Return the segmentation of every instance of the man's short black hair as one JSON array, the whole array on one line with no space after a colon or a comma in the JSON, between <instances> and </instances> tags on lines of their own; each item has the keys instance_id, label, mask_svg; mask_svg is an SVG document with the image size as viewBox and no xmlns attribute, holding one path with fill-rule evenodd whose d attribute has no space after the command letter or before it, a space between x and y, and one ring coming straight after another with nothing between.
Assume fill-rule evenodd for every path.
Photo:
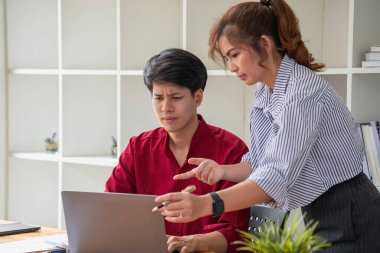
<instances>
[{"instance_id":1,"label":"man's short black hair","mask_svg":"<svg viewBox=\"0 0 380 253\"><path fill-rule=\"evenodd\" d=\"M167 49L149 59L144 69L144 83L152 94L153 83L170 82L180 86L186 87L190 89L192 96L197 90L201 89L204 90L206 85L207 77L207 71L205 66L199 58L190 52L180 49L175 48Z\"/></svg>"}]
</instances>

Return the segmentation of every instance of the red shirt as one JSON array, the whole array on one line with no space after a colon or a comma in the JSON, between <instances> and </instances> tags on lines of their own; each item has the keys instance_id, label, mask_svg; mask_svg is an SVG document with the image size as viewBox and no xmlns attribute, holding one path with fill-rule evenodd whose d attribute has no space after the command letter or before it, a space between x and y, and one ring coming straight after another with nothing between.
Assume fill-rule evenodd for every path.
<instances>
[{"instance_id":1,"label":"red shirt","mask_svg":"<svg viewBox=\"0 0 380 253\"><path fill-rule=\"evenodd\" d=\"M182 190L187 186L192 184L196 186L196 190L192 193L199 195L205 194L232 186L234 183L227 181L221 181L213 185L209 185L202 182L195 178L183 180L173 180L173 176L177 174L189 171L196 166L186 163L180 167L169 147L168 142L168 134L163 127L143 133L136 137L132 137L127 147L120 157L118 165L114 169L106 184L106 191L110 192L127 193L133 193L155 195L160 195L171 192L177 192ZM199 114L198 117L200 121L198 128L194 134L192 139L186 161L192 157L210 158L220 164L232 164L240 162L241 157L249 150L243 141L234 135L222 129L207 124ZM249 210L246 209L238 211L225 213L219 218L208 216L189 223L170 223L165 221L166 229L166 234L171 235L182 236L186 235L206 233L214 231L218 231L223 234L228 242L228 252L235 252L235 247L231 246L230 242L237 240L239 236L235 229L247 230L249 218Z\"/></svg>"}]
</instances>

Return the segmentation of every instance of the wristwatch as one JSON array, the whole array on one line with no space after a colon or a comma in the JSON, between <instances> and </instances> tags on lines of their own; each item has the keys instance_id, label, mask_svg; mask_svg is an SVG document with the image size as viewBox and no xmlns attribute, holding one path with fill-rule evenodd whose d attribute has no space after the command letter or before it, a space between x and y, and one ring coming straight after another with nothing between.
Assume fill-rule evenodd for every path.
<instances>
[{"instance_id":1,"label":"wristwatch","mask_svg":"<svg viewBox=\"0 0 380 253\"><path fill-rule=\"evenodd\" d=\"M218 217L222 214L224 213L224 201L220 198L218 194L214 192L210 192L212 193L209 193L212 199L212 204L213 212L212 217Z\"/></svg>"}]
</instances>

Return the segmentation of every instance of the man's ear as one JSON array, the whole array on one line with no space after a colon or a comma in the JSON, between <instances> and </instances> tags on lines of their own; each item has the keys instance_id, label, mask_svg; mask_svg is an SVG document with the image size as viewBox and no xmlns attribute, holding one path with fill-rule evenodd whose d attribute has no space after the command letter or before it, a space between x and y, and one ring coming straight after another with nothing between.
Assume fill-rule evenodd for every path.
<instances>
[{"instance_id":1,"label":"man's ear","mask_svg":"<svg viewBox=\"0 0 380 253\"><path fill-rule=\"evenodd\" d=\"M194 94L194 97L198 107L199 106L200 106L203 100L203 91L202 89L198 89Z\"/></svg>"}]
</instances>

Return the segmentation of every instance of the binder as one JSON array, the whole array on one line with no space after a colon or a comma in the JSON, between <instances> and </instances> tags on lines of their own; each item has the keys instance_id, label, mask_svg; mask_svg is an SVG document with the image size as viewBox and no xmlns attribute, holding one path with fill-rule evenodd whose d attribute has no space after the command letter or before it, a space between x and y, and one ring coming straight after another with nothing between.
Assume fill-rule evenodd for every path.
<instances>
[{"instance_id":1,"label":"binder","mask_svg":"<svg viewBox=\"0 0 380 253\"><path fill-rule=\"evenodd\" d=\"M24 233L33 232L39 231L41 227L37 226L30 225L19 222L15 223L3 224L0 225L0 236L4 236L9 235Z\"/></svg>"}]
</instances>

